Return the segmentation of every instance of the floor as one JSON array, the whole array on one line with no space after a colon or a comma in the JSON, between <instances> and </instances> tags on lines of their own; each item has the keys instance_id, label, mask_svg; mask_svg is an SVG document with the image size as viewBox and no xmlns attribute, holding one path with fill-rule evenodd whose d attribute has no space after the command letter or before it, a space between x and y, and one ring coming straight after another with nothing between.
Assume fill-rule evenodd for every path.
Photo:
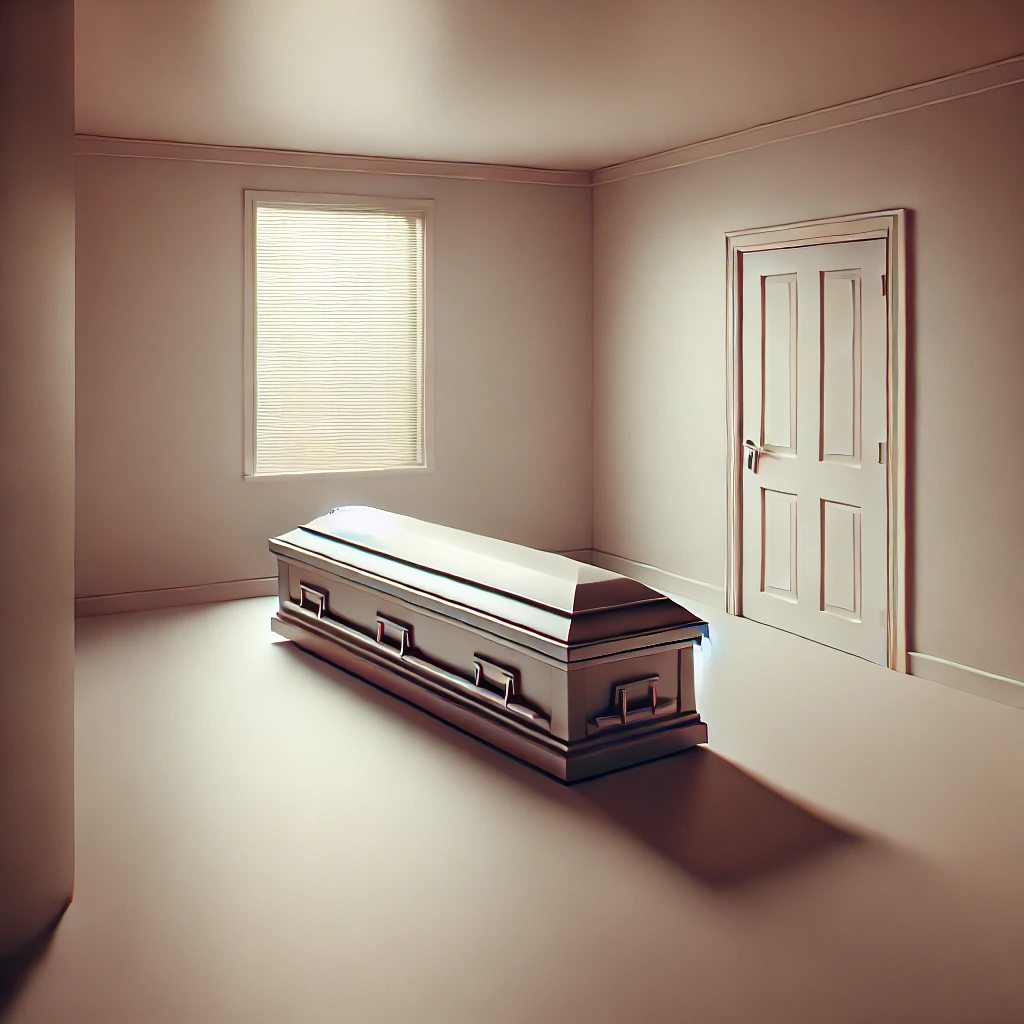
<instances>
[{"instance_id":1,"label":"floor","mask_svg":"<svg viewBox=\"0 0 1024 1024\"><path fill-rule=\"evenodd\" d=\"M368 686L270 639L271 599L80 620L77 705L78 865L75 900L44 953L0 1014L4 1024L433 1022L718 1021L1023 1021L1024 1002L1024 711L873 665L692 603L713 625L700 659L698 705L710 728L710 747L568 788Z\"/></svg>"}]
</instances>

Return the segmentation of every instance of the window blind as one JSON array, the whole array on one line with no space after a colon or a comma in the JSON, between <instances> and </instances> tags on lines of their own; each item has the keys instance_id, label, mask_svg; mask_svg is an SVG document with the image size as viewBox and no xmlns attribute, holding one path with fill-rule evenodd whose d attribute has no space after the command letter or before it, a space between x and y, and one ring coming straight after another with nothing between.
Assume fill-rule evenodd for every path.
<instances>
[{"instance_id":1,"label":"window blind","mask_svg":"<svg viewBox=\"0 0 1024 1024\"><path fill-rule=\"evenodd\" d=\"M424 313L424 212L414 210L255 205L255 271L255 471L257 475L410 467L424 463L423 412Z\"/></svg>"}]
</instances>

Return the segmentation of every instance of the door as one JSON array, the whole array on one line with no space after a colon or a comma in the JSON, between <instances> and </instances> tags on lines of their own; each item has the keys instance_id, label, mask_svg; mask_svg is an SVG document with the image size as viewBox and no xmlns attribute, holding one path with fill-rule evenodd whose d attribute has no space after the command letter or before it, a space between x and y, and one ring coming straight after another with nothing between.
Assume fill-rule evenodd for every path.
<instances>
[{"instance_id":1,"label":"door","mask_svg":"<svg viewBox=\"0 0 1024 1024\"><path fill-rule=\"evenodd\" d=\"M887 242L878 239L794 247L743 253L741 269L742 435L742 615L885 665L888 661L887 304L885 293Z\"/></svg>"}]
</instances>

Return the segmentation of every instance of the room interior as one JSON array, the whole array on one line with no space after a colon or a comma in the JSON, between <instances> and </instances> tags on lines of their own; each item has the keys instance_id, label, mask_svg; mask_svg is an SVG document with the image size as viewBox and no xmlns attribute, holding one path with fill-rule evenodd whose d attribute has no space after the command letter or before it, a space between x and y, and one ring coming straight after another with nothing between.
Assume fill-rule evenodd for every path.
<instances>
[{"instance_id":1,"label":"room interior","mask_svg":"<svg viewBox=\"0 0 1024 1024\"><path fill-rule=\"evenodd\" d=\"M1018 1020L1024 1013L1018 954L1024 946L1024 681L1021 432L1024 109L1024 4L997 0L519 3L425 2L13 0L0 8L2 440L3 682L0 692L0 955L5 956L4 1022L254 1020ZM568 787L270 637L276 581L267 539L346 503L364 504L602 564L667 592L712 624L698 655L697 704L711 735L707 747ZM898 672L727 612L726 233L898 208L908 219L908 645ZM243 192L248 189L433 199L433 466L426 473L276 481L243 480Z\"/></svg>"}]
</instances>

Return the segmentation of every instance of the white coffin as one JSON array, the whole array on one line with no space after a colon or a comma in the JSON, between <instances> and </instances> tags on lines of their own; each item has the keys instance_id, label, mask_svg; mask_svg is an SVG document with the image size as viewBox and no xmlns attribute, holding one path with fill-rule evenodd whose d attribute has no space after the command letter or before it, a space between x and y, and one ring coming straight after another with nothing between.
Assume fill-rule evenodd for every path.
<instances>
[{"instance_id":1,"label":"white coffin","mask_svg":"<svg viewBox=\"0 0 1024 1024\"><path fill-rule=\"evenodd\" d=\"M576 560L362 506L345 506L269 542L279 564L279 608L272 629L301 647L567 782L683 750L707 739L707 731L695 708L692 648L706 634L707 624L670 599L634 580Z\"/></svg>"}]
</instances>

